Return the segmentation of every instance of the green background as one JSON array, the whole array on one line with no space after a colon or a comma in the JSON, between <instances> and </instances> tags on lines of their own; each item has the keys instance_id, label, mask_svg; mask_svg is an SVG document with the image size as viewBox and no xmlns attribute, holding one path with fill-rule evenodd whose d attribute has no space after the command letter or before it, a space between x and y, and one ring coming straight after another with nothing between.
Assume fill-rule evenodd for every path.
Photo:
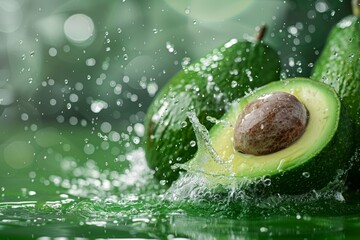
<instances>
[{"instance_id":1,"label":"green background","mask_svg":"<svg viewBox=\"0 0 360 240\"><path fill-rule=\"evenodd\" d=\"M238 213L219 205L212 209L207 205L185 205L164 201L165 189L152 178L152 172L148 169L142 152L132 152L141 146L144 132L143 122L147 109L158 90L189 61L193 62L230 39L254 36L259 25L266 24L269 29L264 40L279 52L283 66L282 77L308 76L332 26L339 20L351 12L350 0L183 0L121 0L113 1L85 0L0 0L0 238L37 238L42 236L93 237L117 237L170 238L175 236L203 239L214 237L253 239L275 236L288 236L328 237L342 239L347 236L357 236L359 217L350 215L359 212L358 195L346 197L347 205L343 204L341 194L321 202L310 204L303 199L268 199L255 208L262 218L255 220L238 219L244 216L252 216L251 206L238 208ZM348 217L334 217L343 214Z\"/></svg>"}]
</instances>

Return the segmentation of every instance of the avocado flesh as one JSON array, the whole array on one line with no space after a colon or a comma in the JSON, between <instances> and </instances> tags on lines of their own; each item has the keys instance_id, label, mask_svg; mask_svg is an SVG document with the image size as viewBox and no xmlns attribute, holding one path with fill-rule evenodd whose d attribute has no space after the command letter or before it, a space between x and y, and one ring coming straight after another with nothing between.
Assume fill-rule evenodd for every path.
<instances>
[{"instance_id":1,"label":"avocado flesh","mask_svg":"<svg viewBox=\"0 0 360 240\"><path fill-rule=\"evenodd\" d=\"M199 119L209 128L214 124L206 120L207 116L219 118L223 115L228 105L233 101L243 96L245 92L280 78L280 65L277 53L268 46L259 41L240 41L233 39L210 53L199 61L188 66L173 77L156 97L148 110L145 125L145 151L147 160L150 167L155 170L155 177L171 182L177 178L179 169L172 169L173 164L187 162L194 156L197 150L197 146L191 146L189 142L197 140L187 116L187 111L194 111Z\"/></svg>"},{"instance_id":2,"label":"avocado flesh","mask_svg":"<svg viewBox=\"0 0 360 240\"><path fill-rule=\"evenodd\" d=\"M228 124L216 124L209 132L212 147L223 162L213 158L207 153L208 149L200 149L194 158L188 164L188 169L192 172L201 172L208 176L210 182L222 185L232 185L234 181L239 183L258 180L265 177L271 180L270 189L276 192L294 194L304 193L310 190L322 188L337 175L337 170L345 168L352 153L352 140L351 123L340 103L339 99L333 89L324 84L307 79L298 78L284 81L273 82L259 89L253 94L243 98L237 103L219 120ZM237 117L246 105L263 95L277 91L282 91L292 94L305 105L309 113L308 123L302 136L287 148L270 154L259 156L243 154L233 149L233 137L235 124Z\"/></svg>"}]
</instances>

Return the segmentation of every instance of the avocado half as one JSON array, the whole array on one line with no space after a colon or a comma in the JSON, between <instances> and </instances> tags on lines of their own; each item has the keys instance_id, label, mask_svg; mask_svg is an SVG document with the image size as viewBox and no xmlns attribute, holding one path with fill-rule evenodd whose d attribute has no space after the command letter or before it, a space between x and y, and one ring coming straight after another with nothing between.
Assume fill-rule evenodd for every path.
<instances>
[{"instance_id":1,"label":"avocado half","mask_svg":"<svg viewBox=\"0 0 360 240\"><path fill-rule=\"evenodd\" d=\"M244 185L256 183L265 183L267 189L273 192L289 194L299 194L322 188L335 178L340 172L346 168L353 151L352 125L346 112L342 107L339 98L332 88L322 83L302 78L297 78L281 81L273 82L260 88L250 95L242 98L230 108L215 126L210 129L208 144L199 144L199 150L193 159L189 161L186 168L191 172L202 173L213 185L231 186L235 184ZM273 92L284 92L293 95L305 106L308 112L307 124L303 133L295 142L283 149L269 154L261 155L244 154L234 150L234 127L239 115L247 105L260 97ZM198 133L198 142L202 140Z\"/></svg>"}]
</instances>

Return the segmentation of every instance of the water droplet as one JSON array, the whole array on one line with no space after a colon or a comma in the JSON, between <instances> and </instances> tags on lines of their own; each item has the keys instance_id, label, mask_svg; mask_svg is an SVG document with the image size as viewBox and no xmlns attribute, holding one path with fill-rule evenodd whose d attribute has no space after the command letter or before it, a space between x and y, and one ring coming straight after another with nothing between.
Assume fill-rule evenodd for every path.
<instances>
[{"instance_id":1,"label":"water droplet","mask_svg":"<svg viewBox=\"0 0 360 240\"><path fill-rule=\"evenodd\" d=\"M345 20L340 21L337 25L338 27L342 28L346 28L352 25L352 19L348 18L343 19Z\"/></svg>"},{"instance_id":2,"label":"water droplet","mask_svg":"<svg viewBox=\"0 0 360 240\"><path fill-rule=\"evenodd\" d=\"M187 126L187 122L186 121L182 121L181 124L182 129L183 128Z\"/></svg>"},{"instance_id":3,"label":"water droplet","mask_svg":"<svg viewBox=\"0 0 360 240\"><path fill-rule=\"evenodd\" d=\"M124 60L128 60L128 55L126 54L124 54L123 57Z\"/></svg>"},{"instance_id":4,"label":"water droplet","mask_svg":"<svg viewBox=\"0 0 360 240\"><path fill-rule=\"evenodd\" d=\"M50 99L50 104L51 106L55 106L57 102L56 99Z\"/></svg>"},{"instance_id":5,"label":"water droplet","mask_svg":"<svg viewBox=\"0 0 360 240\"><path fill-rule=\"evenodd\" d=\"M35 51L31 51L30 54L31 58L32 57L35 55Z\"/></svg>"},{"instance_id":6,"label":"water droplet","mask_svg":"<svg viewBox=\"0 0 360 240\"><path fill-rule=\"evenodd\" d=\"M190 13L190 9L188 8L185 9L185 14L188 15Z\"/></svg>"},{"instance_id":7,"label":"water droplet","mask_svg":"<svg viewBox=\"0 0 360 240\"><path fill-rule=\"evenodd\" d=\"M136 144L136 145L140 143L140 138L138 137L134 137L133 139L133 143Z\"/></svg>"},{"instance_id":8,"label":"water droplet","mask_svg":"<svg viewBox=\"0 0 360 240\"><path fill-rule=\"evenodd\" d=\"M167 180L161 180L159 181L160 185L162 185L163 186L167 184Z\"/></svg>"},{"instance_id":9,"label":"water droplet","mask_svg":"<svg viewBox=\"0 0 360 240\"><path fill-rule=\"evenodd\" d=\"M271 179L267 178L268 179L264 179L263 182L264 186L270 186L271 184Z\"/></svg>"},{"instance_id":10,"label":"water droplet","mask_svg":"<svg viewBox=\"0 0 360 240\"><path fill-rule=\"evenodd\" d=\"M181 63L183 67L184 67L190 64L191 59L189 57L185 57L183 58Z\"/></svg>"},{"instance_id":11,"label":"water droplet","mask_svg":"<svg viewBox=\"0 0 360 240\"><path fill-rule=\"evenodd\" d=\"M88 143L84 146L84 150L85 154L90 155L94 153L95 152L95 148L94 145L93 145L89 143Z\"/></svg>"},{"instance_id":12,"label":"water droplet","mask_svg":"<svg viewBox=\"0 0 360 240\"><path fill-rule=\"evenodd\" d=\"M328 4L324 1L317 1L316 6L315 4L315 8L319 13L323 13L326 12L329 8Z\"/></svg>"},{"instance_id":13,"label":"water droplet","mask_svg":"<svg viewBox=\"0 0 360 240\"><path fill-rule=\"evenodd\" d=\"M87 66L94 66L96 64L96 60L93 58L89 58L85 60L87 61L85 62Z\"/></svg>"},{"instance_id":14,"label":"water droplet","mask_svg":"<svg viewBox=\"0 0 360 240\"><path fill-rule=\"evenodd\" d=\"M71 95L70 93L69 100L72 102L77 102L79 99L78 95L74 93L72 93Z\"/></svg>"},{"instance_id":15,"label":"water droplet","mask_svg":"<svg viewBox=\"0 0 360 240\"><path fill-rule=\"evenodd\" d=\"M107 102L100 100L96 100L92 102L90 107L91 111L95 113L99 113L102 110L107 108L108 106Z\"/></svg>"},{"instance_id":16,"label":"water droplet","mask_svg":"<svg viewBox=\"0 0 360 240\"><path fill-rule=\"evenodd\" d=\"M71 51L69 50L71 50L69 45L64 45L63 50L63 51L67 53Z\"/></svg>"},{"instance_id":17,"label":"water droplet","mask_svg":"<svg viewBox=\"0 0 360 240\"><path fill-rule=\"evenodd\" d=\"M175 49L174 50L174 45L169 42L166 42L166 46L167 50L171 53L173 53Z\"/></svg>"},{"instance_id":18,"label":"water droplet","mask_svg":"<svg viewBox=\"0 0 360 240\"><path fill-rule=\"evenodd\" d=\"M71 125L73 125L74 126L78 124L78 118L74 116L71 116L69 119L70 126Z\"/></svg>"},{"instance_id":19,"label":"water droplet","mask_svg":"<svg viewBox=\"0 0 360 240\"><path fill-rule=\"evenodd\" d=\"M253 76L252 78L251 73L252 75L251 70L247 69L245 71L248 78L251 83L253 80Z\"/></svg>"},{"instance_id":20,"label":"water droplet","mask_svg":"<svg viewBox=\"0 0 360 240\"><path fill-rule=\"evenodd\" d=\"M196 145L196 141L192 140L191 142L190 140L190 145L191 147L195 147Z\"/></svg>"},{"instance_id":21,"label":"water droplet","mask_svg":"<svg viewBox=\"0 0 360 240\"><path fill-rule=\"evenodd\" d=\"M119 26L119 28L117 28L117 32L120 33L122 32L122 30Z\"/></svg>"},{"instance_id":22,"label":"water droplet","mask_svg":"<svg viewBox=\"0 0 360 240\"><path fill-rule=\"evenodd\" d=\"M158 29L154 28L153 31L154 34L157 34L158 33Z\"/></svg>"},{"instance_id":23,"label":"water droplet","mask_svg":"<svg viewBox=\"0 0 360 240\"><path fill-rule=\"evenodd\" d=\"M232 75L238 75L238 73L239 73L237 69L232 69L234 70L231 70L228 72Z\"/></svg>"},{"instance_id":24,"label":"water droplet","mask_svg":"<svg viewBox=\"0 0 360 240\"><path fill-rule=\"evenodd\" d=\"M50 53L48 54L52 57L55 57L57 55L57 51L56 48L50 48L48 53Z\"/></svg>"},{"instance_id":25,"label":"water droplet","mask_svg":"<svg viewBox=\"0 0 360 240\"><path fill-rule=\"evenodd\" d=\"M316 17L316 11L312 10L309 10L307 13L308 20L309 19L315 19Z\"/></svg>"},{"instance_id":26,"label":"water droplet","mask_svg":"<svg viewBox=\"0 0 360 240\"><path fill-rule=\"evenodd\" d=\"M147 85L147 90L150 96L154 96L155 94L158 90L158 85L154 82L152 82Z\"/></svg>"},{"instance_id":27,"label":"water droplet","mask_svg":"<svg viewBox=\"0 0 360 240\"><path fill-rule=\"evenodd\" d=\"M231 87L234 88L238 86L238 83L236 81L232 81L231 83Z\"/></svg>"},{"instance_id":28,"label":"water droplet","mask_svg":"<svg viewBox=\"0 0 360 240\"><path fill-rule=\"evenodd\" d=\"M277 170L280 172L284 170L282 168L285 161L284 159L281 159L277 167Z\"/></svg>"},{"instance_id":29,"label":"water droplet","mask_svg":"<svg viewBox=\"0 0 360 240\"><path fill-rule=\"evenodd\" d=\"M196 19L195 21L194 19L193 24L196 25L197 23Z\"/></svg>"},{"instance_id":30,"label":"water droplet","mask_svg":"<svg viewBox=\"0 0 360 240\"><path fill-rule=\"evenodd\" d=\"M94 33L95 29L94 24L91 18L86 15L82 14L74 14L67 19L64 24L64 32L67 38L76 43L82 43L86 41L92 37Z\"/></svg>"},{"instance_id":31,"label":"water droplet","mask_svg":"<svg viewBox=\"0 0 360 240\"><path fill-rule=\"evenodd\" d=\"M287 30L291 35L296 36L297 36L298 32L298 29L294 26L290 26L290 28L289 26Z\"/></svg>"},{"instance_id":32,"label":"water droplet","mask_svg":"<svg viewBox=\"0 0 360 240\"><path fill-rule=\"evenodd\" d=\"M308 178L310 177L310 173L308 172L303 172L302 175L303 177Z\"/></svg>"},{"instance_id":33,"label":"water droplet","mask_svg":"<svg viewBox=\"0 0 360 240\"><path fill-rule=\"evenodd\" d=\"M289 65L290 67L294 67L295 66L295 62L294 58L291 57L287 60L289 60Z\"/></svg>"},{"instance_id":34,"label":"water droplet","mask_svg":"<svg viewBox=\"0 0 360 240\"><path fill-rule=\"evenodd\" d=\"M23 113L21 114L21 118L23 121L27 121L29 118L29 117L27 113Z\"/></svg>"},{"instance_id":35,"label":"water droplet","mask_svg":"<svg viewBox=\"0 0 360 240\"><path fill-rule=\"evenodd\" d=\"M238 63L242 61L242 58L240 57L236 57L238 58L235 58L234 62Z\"/></svg>"},{"instance_id":36,"label":"water droplet","mask_svg":"<svg viewBox=\"0 0 360 240\"><path fill-rule=\"evenodd\" d=\"M336 192L334 195L335 200L342 202L346 201L345 200L345 199L342 193L340 192Z\"/></svg>"}]
</instances>

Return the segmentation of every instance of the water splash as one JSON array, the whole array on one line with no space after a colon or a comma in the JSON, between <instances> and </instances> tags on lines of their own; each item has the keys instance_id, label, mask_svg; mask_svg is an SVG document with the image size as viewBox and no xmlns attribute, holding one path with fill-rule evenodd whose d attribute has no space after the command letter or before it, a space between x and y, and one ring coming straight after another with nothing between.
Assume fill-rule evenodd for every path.
<instances>
[{"instance_id":1,"label":"water splash","mask_svg":"<svg viewBox=\"0 0 360 240\"><path fill-rule=\"evenodd\" d=\"M198 118L196 116L195 112L188 112L187 115L190 121L193 126L197 140L198 144L198 148L200 152L207 151L205 152L209 153L211 158L220 164L225 164L226 162L220 157L212 146L210 138L209 133L205 126L200 123Z\"/></svg>"},{"instance_id":2,"label":"water splash","mask_svg":"<svg viewBox=\"0 0 360 240\"><path fill-rule=\"evenodd\" d=\"M334 205L342 209L345 205L345 176L349 170L348 168L339 170L336 177L322 189L318 190L314 190L304 194L298 195L292 195L273 193L269 190L271 183L270 177L266 176L256 179L238 178L230 176L214 176L201 170L201 165L206 163L206 161L216 161L226 167L229 160L225 160L221 158L211 144L211 139L207 130L199 121L194 112L190 112L188 115L190 121L193 126L197 141L198 149L198 154L202 154L200 168L198 165L194 166L189 163L176 166L188 171L186 173L182 173L179 179L173 183L164 195L164 199L171 202L179 202L195 204L208 204L212 206L212 211L231 214L235 214L237 217L252 215L256 213L260 213L260 215L275 214L292 214L296 211L300 213L316 213L330 209L335 212ZM208 118L216 124L223 124L215 119ZM303 177L310 177L309 173L304 172Z\"/></svg>"}]
</instances>

